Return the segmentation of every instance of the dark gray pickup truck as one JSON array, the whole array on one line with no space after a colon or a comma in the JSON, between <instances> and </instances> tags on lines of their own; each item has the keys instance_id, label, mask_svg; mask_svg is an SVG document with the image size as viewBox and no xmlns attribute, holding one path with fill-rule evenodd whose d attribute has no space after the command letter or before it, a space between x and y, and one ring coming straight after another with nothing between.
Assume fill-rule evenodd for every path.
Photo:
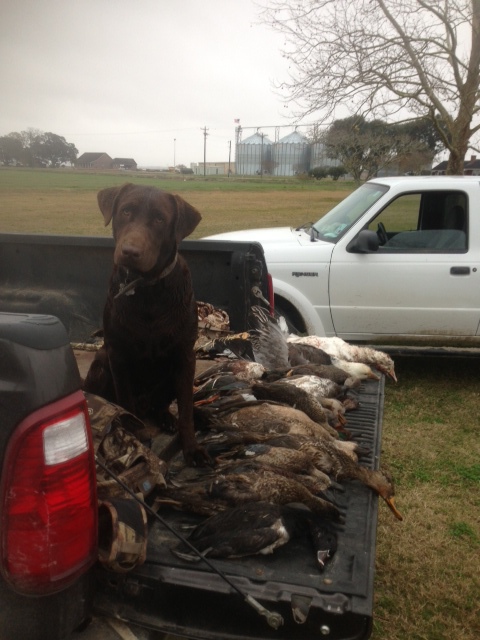
<instances>
[{"instance_id":1,"label":"dark gray pickup truck","mask_svg":"<svg viewBox=\"0 0 480 640\"><path fill-rule=\"evenodd\" d=\"M63 638L87 621L92 612L114 616L142 627L186 637L210 640L270 639L291 640L298 638L366 639L371 635L377 508L377 497L363 485L351 482L338 499L344 522L339 533L337 553L321 574L303 539L292 541L273 555L191 564L170 553L177 540L171 530L180 530L182 513L162 509L168 528L154 519L150 520L146 562L124 574L105 570L98 563L96 473L89 418L72 343L85 342L101 324L101 317L112 260L113 244L110 238L44 236L0 234L0 635L3 640L54 640ZM233 331L246 330L249 308L258 302L258 294L269 297L269 280L261 246L254 242L203 241L186 240L180 247L191 268L196 298L228 312ZM370 452L361 462L372 469L379 466L384 386L384 380L364 382L359 391L360 408L349 415L348 430Z\"/></svg>"}]
</instances>

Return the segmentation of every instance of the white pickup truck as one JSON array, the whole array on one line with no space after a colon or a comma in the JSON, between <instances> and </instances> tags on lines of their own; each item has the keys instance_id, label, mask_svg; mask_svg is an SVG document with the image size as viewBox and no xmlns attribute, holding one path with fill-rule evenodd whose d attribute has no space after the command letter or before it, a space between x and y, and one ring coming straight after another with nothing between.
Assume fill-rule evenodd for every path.
<instances>
[{"instance_id":1,"label":"white pickup truck","mask_svg":"<svg viewBox=\"0 0 480 640\"><path fill-rule=\"evenodd\" d=\"M225 233L211 237L229 240L255 240L263 246L270 274L273 278L276 307L296 332L326 336L338 336L348 341L403 345L480 347L480 177L433 176L429 177L400 177L375 179L365 183L313 224L309 223L297 228L268 228Z\"/></svg>"}]
</instances>

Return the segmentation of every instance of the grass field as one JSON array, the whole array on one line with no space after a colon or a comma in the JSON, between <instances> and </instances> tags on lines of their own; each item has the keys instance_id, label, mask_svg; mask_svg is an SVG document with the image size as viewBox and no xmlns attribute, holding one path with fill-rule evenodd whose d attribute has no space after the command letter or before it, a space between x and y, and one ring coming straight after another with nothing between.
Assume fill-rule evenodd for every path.
<instances>
[{"instance_id":1,"label":"grass field","mask_svg":"<svg viewBox=\"0 0 480 640\"><path fill-rule=\"evenodd\" d=\"M404 522L397 522L384 504L380 504L378 528L373 640L478 640L480 636L480 409L479 361L474 359L404 357L396 359L398 384L387 382L383 434L382 462L389 466L396 481L398 506L404 517ZM0 231L108 235L96 205L96 190L131 180L137 183L150 184L178 193L200 209L204 218L193 237L240 228L279 225L296 225L317 218L354 188L353 183L313 182L296 180L238 179L169 179L156 175L100 174L60 171L0 170Z\"/></svg>"},{"instance_id":2,"label":"grass field","mask_svg":"<svg viewBox=\"0 0 480 640\"><path fill-rule=\"evenodd\" d=\"M249 228L282 224L295 226L308 221L315 221L355 187L352 182L321 182L293 179L261 179L221 178L215 179L166 177L162 174L153 174L119 172L99 174L86 172L17 169L0 169L0 211L1 231L8 232L58 233L80 235L103 235L108 234L97 206L96 193L101 188L118 185L128 181L157 187L180 195L202 212L202 221L191 237L196 238L212 234L219 230Z\"/></svg>"}]
</instances>

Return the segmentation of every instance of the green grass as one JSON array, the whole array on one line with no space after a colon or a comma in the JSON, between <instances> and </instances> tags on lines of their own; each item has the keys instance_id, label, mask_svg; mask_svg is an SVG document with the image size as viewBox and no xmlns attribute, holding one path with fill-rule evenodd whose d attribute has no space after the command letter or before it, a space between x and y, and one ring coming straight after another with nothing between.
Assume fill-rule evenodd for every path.
<instances>
[{"instance_id":1,"label":"green grass","mask_svg":"<svg viewBox=\"0 0 480 640\"><path fill-rule=\"evenodd\" d=\"M115 172L96 174L91 171L10 169L0 169L0 211L1 229L6 232L45 233L63 233L75 235L103 235L107 233L97 206L96 195L101 188L119 185L128 181L153 186L181 195L202 213L202 221L191 237L198 238L224 230L281 225L297 226L309 221L315 221L336 204L355 187L351 182L300 180L296 178L237 178L169 177L168 174L135 172Z\"/></svg>"},{"instance_id":2,"label":"green grass","mask_svg":"<svg viewBox=\"0 0 480 640\"><path fill-rule=\"evenodd\" d=\"M165 172L117 171L94 172L89 170L80 171L69 168L57 169L47 169L9 168L1 167L0 172L0 191L15 189L30 190L42 189L94 191L105 187L118 185L129 181L170 191L180 192L197 191L250 191L252 187L256 190L275 190L316 191L332 184L340 191L349 192L354 186L353 182L347 181L318 181L301 177L269 177L217 176L207 177L190 175L170 174Z\"/></svg>"},{"instance_id":3,"label":"green grass","mask_svg":"<svg viewBox=\"0 0 480 640\"><path fill-rule=\"evenodd\" d=\"M398 384L387 381L384 418L382 461L392 472L396 483L397 505L404 517L403 522L397 522L382 502L379 506L373 640L478 640L480 636L480 408L479 363L477 359L398 357L396 361ZM238 228L298 224L319 217L354 188L353 183L305 182L294 179L174 179L157 175L95 174L90 172L10 170L0 170L0 218L2 231L108 235L96 205L96 191L129 180L143 184L150 184L181 194L202 212L203 219L194 237Z\"/></svg>"}]
</instances>

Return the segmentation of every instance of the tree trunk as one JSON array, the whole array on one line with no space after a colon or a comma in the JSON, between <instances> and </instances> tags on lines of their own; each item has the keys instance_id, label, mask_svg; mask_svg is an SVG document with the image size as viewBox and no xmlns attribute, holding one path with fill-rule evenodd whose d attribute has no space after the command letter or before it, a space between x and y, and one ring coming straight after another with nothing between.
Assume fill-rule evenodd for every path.
<instances>
[{"instance_id":1,"label":"tree trunk","mask_svg":"<svg viewBox=\"0 0 480 640\"><path fill-rule=\"evenodd\" d=\"M461 156L456 150L451 152L448 161L447 169L446 170L446 174L451 175L463 175L464 171L464 156Z\"/></svg>"}]
</instances>

